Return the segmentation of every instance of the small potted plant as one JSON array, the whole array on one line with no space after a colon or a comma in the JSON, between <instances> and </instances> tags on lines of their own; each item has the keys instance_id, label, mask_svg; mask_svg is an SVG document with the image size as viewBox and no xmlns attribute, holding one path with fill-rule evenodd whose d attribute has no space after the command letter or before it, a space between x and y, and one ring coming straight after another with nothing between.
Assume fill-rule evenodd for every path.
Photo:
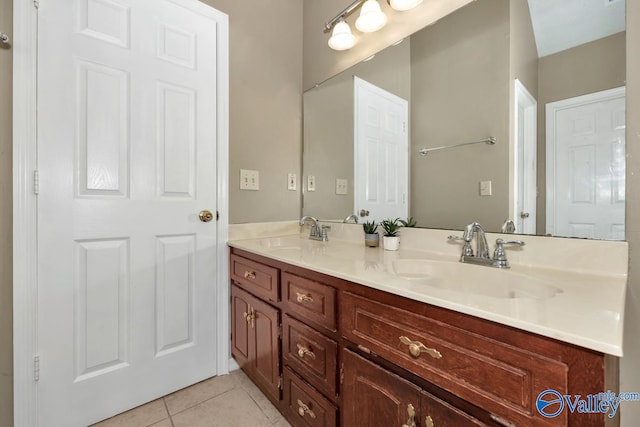
<instances>
[{"instance_id":1,"label":"small potted plant","mask_svg":"<svg viewBox=\"0 0 640 427\"><path fill-rule=\"evenodd\" d=\"M394 251L399 249L399 240L400 239L398 235L401 225L398 218L392 220L390 219L383 220L381 224L384 230L383 243L384 250L390 250Z\"/></svg>"},{"instance_id":2,"label":"small potted plant","mask_svg":"<svg viewBox=\"0 0 640 427\"><path fill-rule=\"evenodd\" d=\"M365 235L365 246L370 247L379 247L379 234L377 233L377 229L378 225L374 221L368 222L363 223L363 228Z\"/></svg>"},{"instance_id":3,"label":"small potted plant","mask_svg":"<svg viewBox=\"0 0 640 427\"><path fill-rule=\"evenodd\" d=\"M415 219L413 217L409 217L405 220L399 220L400 224L401 222L402 227L416 227L417 223Z\"/></svg>"}]
</instances>

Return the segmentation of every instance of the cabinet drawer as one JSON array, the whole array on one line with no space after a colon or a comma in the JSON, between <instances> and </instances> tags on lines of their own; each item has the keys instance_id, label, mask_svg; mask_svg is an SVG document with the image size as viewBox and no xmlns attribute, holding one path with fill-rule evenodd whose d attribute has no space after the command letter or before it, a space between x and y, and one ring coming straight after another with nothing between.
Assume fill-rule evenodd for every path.
<instances>
[{"instance_id":1,"label":"cabinet drawer","mask_svg":"<svg viewBox=\"0 0 640 427\"><path fill-rule=\"evenodd\" d=\"M230 275L232 280L255 295L271 301L278 301L278 282L279 270L233 254L230 257Z\"/></svg>"},{"instance_id":2,"label":"cabinet drawer","mask_svg":"<svg viewBox=\"0 0 640 427\"><path fill-rule=\"evenodd\" d=\"M288 368L285 368L283 372L284 388L284 405L290 421L296 426L325 427L335 427L337 418L337 410L335 406L309 385L307 384Z\"/></svg>"},{"instance_id":3,"label":"cabinet drawer","mask_svg":"<svg viewBox=\"0 0 640 427\"><path fill-rule=\"evenodd\" d=\"M286 272L282 272L282 297L285 307L288 312L295 313L297 317L308 320L330 331L336 331L336 290L331 286Z\"/></svg>"},{"instance_id":4,"label":"cabinet drawer","mask_svg":"<svg viewBox=\"0 0 640 427\"><path fill-rule=\"evenodd\" d=\"M330 397L334 397L336 393L337 373L336 367L337 355L337 343L306 325L286 315L283 318L283 355L286 364L290 366L310 383L320 390L325 392Z\"/></svg>"},{"instance_id":5,"label":"cabinet drawer","mask_svg":"<svg viewBox=\"0 0 640 427\"><path fill-rule=\"evenodd\" d=\"M568 369L565 364L536 354L428 317L364 298L347 292L343 296L341 310L341 326L344 337L356 344L363 346L399 366L507 421L520 425L566 425L566 414L553 419L545 419L536 410L535 401L539 393L547 389L553 389L565 394L568 388ZM414 351L414 355L410 355L410 348Z\"/></svg>"}]
</instances>

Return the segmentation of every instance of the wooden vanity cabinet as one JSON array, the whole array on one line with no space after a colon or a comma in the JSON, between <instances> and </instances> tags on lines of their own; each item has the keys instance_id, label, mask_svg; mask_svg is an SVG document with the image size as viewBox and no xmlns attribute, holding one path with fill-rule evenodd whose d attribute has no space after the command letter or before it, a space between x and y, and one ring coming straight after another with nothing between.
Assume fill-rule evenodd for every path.
<instances>
[{"instance_id":1,"label":"wooden vanity cabinet","mask_svg":"<svg viewBox=\"0 0 640 427\"><path fill-rule=\"evenodd\" d=\"M556 418L545 418L536 411L537 395L548 388L570 396L594 394L616 388L605 384L605 358L603 354L469 315L430 305L238 250L231 249L232 309L232 354L239 364L294 426L397 426L426 427L439 426L569 426L590 427L610 425L605 414L570 413L567 409ZM415 424L409 422L413 412Z\"/></svg>"}]
</instances>

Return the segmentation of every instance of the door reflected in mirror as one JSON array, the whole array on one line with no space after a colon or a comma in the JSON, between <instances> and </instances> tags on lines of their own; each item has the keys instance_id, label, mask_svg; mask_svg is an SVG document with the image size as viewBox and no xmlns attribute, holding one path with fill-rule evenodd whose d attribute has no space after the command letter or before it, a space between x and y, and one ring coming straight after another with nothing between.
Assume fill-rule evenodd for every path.
<instances>
[{"instance_id":1,"label":"door reflected in mirror","mask_svg":"<svg viewBox=\"0 0 640 427\"><path fill-rule=\"evenodd\" d=\"M609 112L583 110L561 124L548 111L549 104L625 87L625 5L622 0L607 6L601 1L563 0L561 8L544 10L539 3L516 0L477 0L399 43L304 93L304 135L303 174L315 176L315 191L303 190L303 214L336 221L365 208L374 218L387 217L375 204L397 197L420 227L461 229L470 222L479 221L487 230L498 232L506 219L513 219L518 233L610 239L623 239L624 230L624 180L624 108L612 107ZM409 143L406 157L409 168L409 184L405 194L392 195L388 181L380 184L382 176L391 176L379 163L385 154L359 157L356 164L354 140L357 133L355 118L354 76L407 101L410 110L405 128ZM562 154L548 152L548 142L564 131L557 126L570 126L573 140ZM495 137L496 145L476 144L419 154L419 149L456 145L489 137ZM367 207L354 202L358 187L362 189ZM598 215L585 216L572 211L587 206ZM361 182L361 176L376 177L375 184ZM601 22L585 22L584 14L598 17ZM547 206L560 200L563 207ZM387 118L381 126L389 125Z\"/></svg>"}]
</instances>

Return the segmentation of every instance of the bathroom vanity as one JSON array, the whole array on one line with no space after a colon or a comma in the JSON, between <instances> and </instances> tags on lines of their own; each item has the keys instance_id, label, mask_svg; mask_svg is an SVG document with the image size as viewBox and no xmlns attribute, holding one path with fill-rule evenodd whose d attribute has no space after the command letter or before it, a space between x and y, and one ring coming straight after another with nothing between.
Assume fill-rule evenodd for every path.
<instances>
[{"instance_id":1,"label":"bathroom vanity","mask_svg":"<svg viewBox=\"0 0 640 427\"><path fill-rule=\"evenodd\" d=\"M526 283L534 277L531 268L518 265L509 271L459 264L446 253L425 252L407 248L393 254L350 241L311 242L299 236L230 241L230 264L232 323L232 356L294 426L528 426L592 426L613 425L619 417L609 418L601 413L580 413L566 408L554 417L543 417L535 406L540 392L553 389L562 395L594 395L607 390L616 391L616 356L621 356L621 324L614 311L624 306L624 278L544 269L537 270L530 288ZM609 288L592 303L601 309L576 308L597 286ZM585 332L574 332L581 309L592 311L584 320ZM452 278L465 282L458 274L460 267L470 283L451 283ZM484 280L493 280L494 290L483 290ZM607 338L604 329L610 327L611 338Z\"/></svg>"}]
</instances>

